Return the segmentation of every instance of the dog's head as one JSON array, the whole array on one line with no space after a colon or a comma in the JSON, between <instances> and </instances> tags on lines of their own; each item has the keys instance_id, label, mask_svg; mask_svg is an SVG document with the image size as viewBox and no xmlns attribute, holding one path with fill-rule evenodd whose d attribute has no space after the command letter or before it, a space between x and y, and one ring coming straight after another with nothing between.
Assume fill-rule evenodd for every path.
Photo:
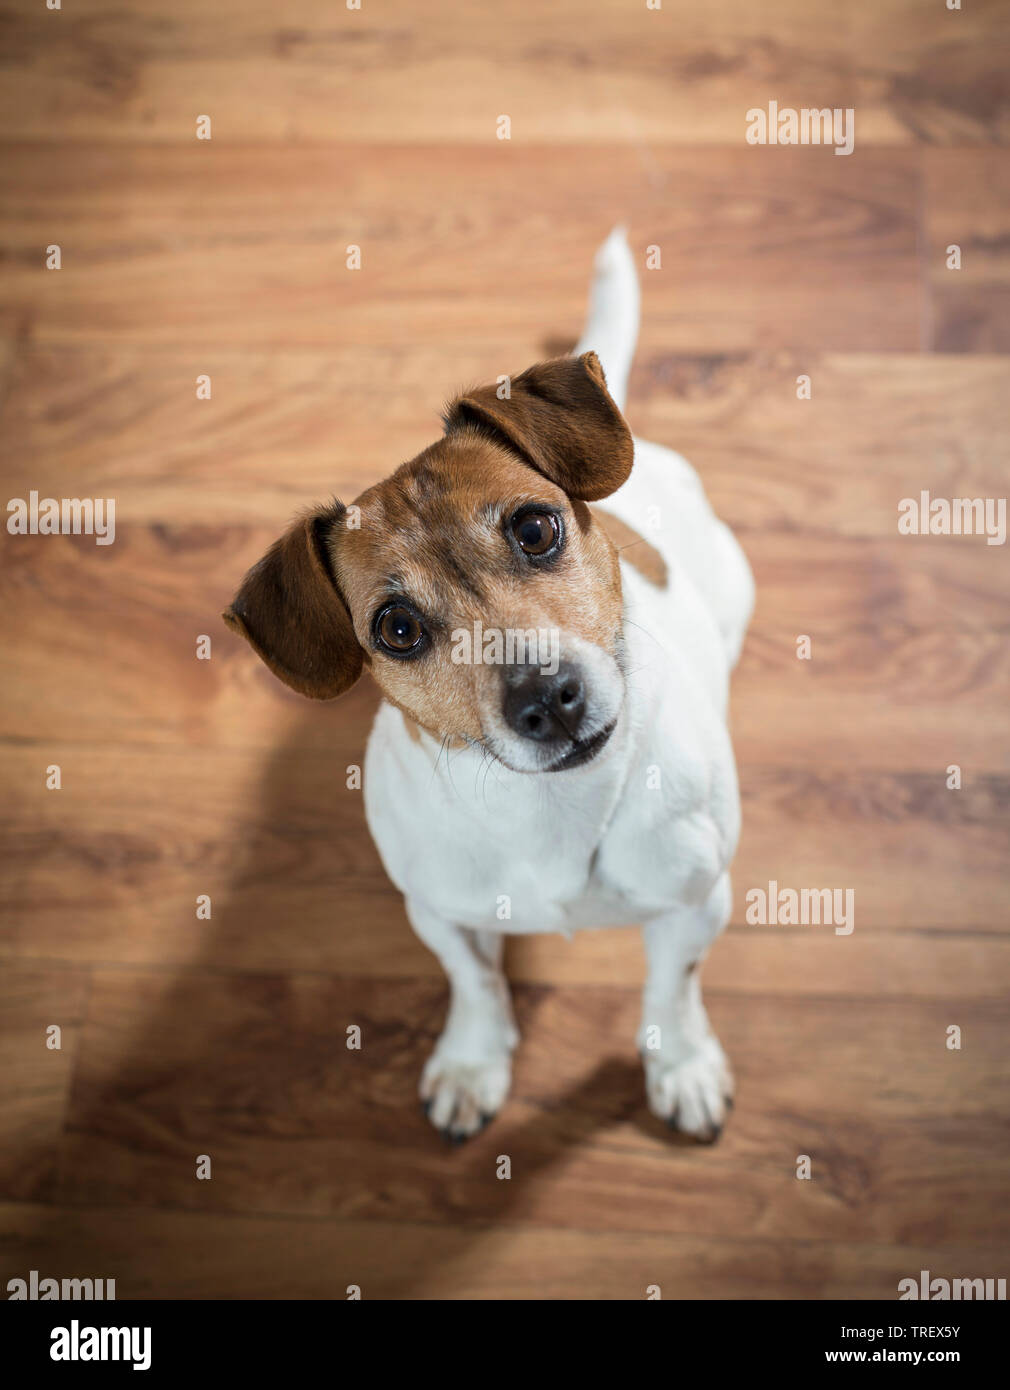
<instances>
[{"instance_id":1,"label":"dog's head","mask_svg":"<svg viewBox=\"0 0 1010 1390\"><path fill-rule=\"evenodd\" d=\"M587 504L614 492L631 473L633 450L629 429L609 393L595 353L535 365L505 386L480 388L455 399L445 412L445 437L345 508L337 503L312 511L292 527L250 571L224 620L246 638L275 674L292 688L313 698L333 698L350 688L367 664L387 699L436 737L480 745L516 771L556 771L587 762L605 745L619 715L625 691L621 665L621 584L616 551Z\"/></svg>"}]
</instances>

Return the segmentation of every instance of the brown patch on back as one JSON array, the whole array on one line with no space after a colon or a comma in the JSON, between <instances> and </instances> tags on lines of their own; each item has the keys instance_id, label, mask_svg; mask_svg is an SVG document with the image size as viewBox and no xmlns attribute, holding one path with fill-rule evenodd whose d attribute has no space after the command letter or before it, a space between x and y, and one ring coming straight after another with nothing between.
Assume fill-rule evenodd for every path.
<instances>
[{"instance_id":1,"label":"brown patch on back","mask_svg":"<svg viewBox=\"0 0 1010 1390\"><path fill-rule=\"evenodd\" d=\"M662 554L632 527L620 519L599 507L593 507L592 510L622 559L637 569L644 578L657 587L666 588L669 577L668 568Z\"/></svg>"}]
</instances>

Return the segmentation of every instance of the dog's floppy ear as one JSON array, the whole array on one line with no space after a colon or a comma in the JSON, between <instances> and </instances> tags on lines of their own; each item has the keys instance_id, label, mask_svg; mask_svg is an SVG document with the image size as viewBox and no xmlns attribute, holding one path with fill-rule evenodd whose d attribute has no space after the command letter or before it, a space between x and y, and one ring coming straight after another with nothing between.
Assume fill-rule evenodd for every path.
<instances>
[{"instance_id":1,"label":"dog's floppy ear","mask_svg":"<svg viewBox=\"0 0 1010 1390\"><path fill-rule=\"evenodd\" d=\"M444 420L447 432L470 425L503 439L531 465L574 498L592 502L612 494L630 475L633 459L632 437L622 414L607 389L602 367L594 351L575 358L569 357L536 364L511 381L509 398L500 399L495 385L481 388L455 399L446 410Z\"/></svg>"},{"instance_id":2,"label":"dog's floppy ear","mask_svg":"<svg viewBox=\"0 0 1010 1390\"><path fill-rule=\"evenodd\" d=\"M361 673L364 655L355 635L349 613L333 577L326 548L328 534L346 512L338 502L300 518L248 572L230 608L222 616L227 625L246 639L274 674L293 689L314 699L332 699L350 688Z\"/></svg>"}]
</instances>

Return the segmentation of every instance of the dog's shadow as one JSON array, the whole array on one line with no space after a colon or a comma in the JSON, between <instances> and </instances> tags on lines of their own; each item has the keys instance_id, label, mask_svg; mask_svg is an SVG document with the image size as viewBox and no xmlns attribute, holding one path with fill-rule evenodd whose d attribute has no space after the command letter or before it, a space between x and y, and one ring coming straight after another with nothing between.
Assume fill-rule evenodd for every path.
<instances>
[{"instance_id":1,"label":"dog's shadow","mask_svg":"<svg viewBox=\"0 0 1010 1390\"><path fill-rule=\"evenodd\" d=\"M137 997L123 1010L122 989L92 995L90 1033L73 1089L69 1124L46 1197L63 1205L133 1209L127 1263L134 1276L120 1280L120 1297L165 1297L307 1296L344 1298L349 1284L384 1297L461 1296L450 1270L469 1244L510 1223L542 1219L552 1198L544 1176L613 1125L629 1121L655 1137L664 1131L645 1109L640 1065L632 1055L601 1062L560 1093L541 1046L538 1061L518 1064L514 1094L489 1128L462 1146L449 1145L430 1126L417 1101L418 1076L443 1024L448 990L442 971L410 932L400 897L385 877L366 829L361 791L352 786L377 697L366 682L334 706L300 706L288 737L266 754L257 797L242 811L242 835L206 931L204 952L170 974L140 972ZM203 1271L186 1267L196 1248L181 1232L193 1212L248 1218L258 1259L270 1245L261 1225L285 1216L327 1223L325 1274L307 1275L290 1247L270 1253L270 1266L250 1275L241 1222L232 1259L218 1253L213 1288ZM513 990L520 1031L536 1036L538 1012L553 990L528 984ZM116 1271L115 1251L88 1251L83 1235L66 1260ZM171 1269L146 1264L134 1251L160 1248ZM212 1182L195 1177L199 1154L212 1158ZM166 1207L179 1212L179 1239L165 1228ZM578 1192L562 1223L578 1225ZM436 1223L445 1239L418 1237Z\"/></svg>"}]
</instances>

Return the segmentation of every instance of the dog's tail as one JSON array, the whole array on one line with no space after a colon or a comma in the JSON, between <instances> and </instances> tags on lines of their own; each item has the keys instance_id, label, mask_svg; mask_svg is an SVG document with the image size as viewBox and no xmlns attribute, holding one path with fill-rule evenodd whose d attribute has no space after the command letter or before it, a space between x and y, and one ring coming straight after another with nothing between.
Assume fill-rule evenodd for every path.
<instances>
[{"instance_id":1,"label":"dog's tail","mask_svg":"<svg viewBox=\"0 0 1010 1390\"><path fill-rule=\"evenodd\" d=\"M631 250L623 226L617 226L596 252L588 315L583 333L574 351L576 355L592 350L599 356L606 376L609 391L620 409L624 408L628 378L638 335L639 321L639 283Z\"/></svg>"}]
</instances>

